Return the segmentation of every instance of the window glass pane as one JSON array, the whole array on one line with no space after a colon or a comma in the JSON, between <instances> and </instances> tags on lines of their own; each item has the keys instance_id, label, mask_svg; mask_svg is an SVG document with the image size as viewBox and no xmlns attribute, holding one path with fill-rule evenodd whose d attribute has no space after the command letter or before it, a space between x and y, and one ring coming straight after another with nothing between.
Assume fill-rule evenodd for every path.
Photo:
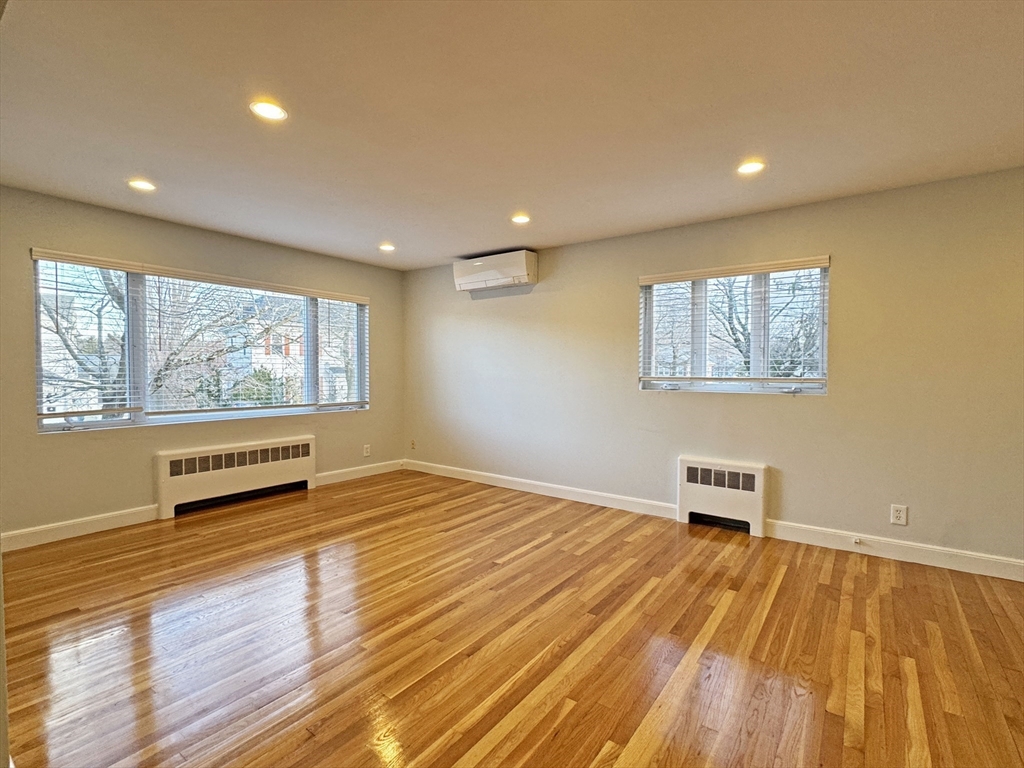
<instances>
[{"instance_id":1,"label":"window glass pane","mask_svg":"<svg viewBox=\"0 0 1024 768\"><path fill-rule=\"evenodd\" d=\"M692 370L692 327L691 318L692 282L682 282L653 285L653 348L652 353L653 363L651 376L684 376L697 375Z\"/></svg>"},{"instance_id":2,"label":"window glass pane","mask_svg":"<svg viewBox=\"0 0 1024 768\"><path fill-rule=\"evenodd\" d=\"M646 285L641 292L641 389L695 389L724 392L754 391L797 392L825 392L828 291L828 268L817 267L773 273L761 272L753 274Z\"/></svg>"},{"instance_id":3,"label":"window glass pane","mask_svg":"<svg viewBox=\"0 0 1024 768\"><path fill-rule=\"evenodd\" d=\"M359 319L358 307L355 303L318 299L319 374L319 403L342 403L360 400L359 389Z\"/></svg>"},{"instance_id":4,"label":"window glass pane","mask_svg":"<svg viewBox=\"0 0 1024 768\"><path fill-rule=\"evenodd\" d=\"M823 377L822 340L823 315L822 298L822 269L808 269L770 274L769 342L769 376L774 377Z\"/></svg>"},{"instance_id":5,"label":"window glass pane","mask_svg":"<svg viewBox=\"0 0 1024 768\"><path fill-rule=\"evenodd\" d=\"M750 377L751 351L750 320L752 276L745 276L707 279L707 375L714 377Z\"/></svg>"},{"instance_id":6,"label":"window glass pane","mask_svg":"<svg viewBox=\"0 0 1024 768\"><path fill-rule=\"evenodd\" d=\"M39 312L38 413L43 414L123 409L129 407L126 332L127 273L119 271L44 261L36 261ZM125 418L123 414L110 413L58 419L61 424Z\"/></svg>"},{"instance_id":7,"label":"window glass pane","mask_svg":"<svg viewBox=\"0 0 1024 768\"><path fill-rule=\"evenodd\" d=\"M298 296L170 278L146 276L146 307L147 411L153 412L304 404L304 375L305 369L303 336L305 299Z\"/></svg>"}]
</instances>

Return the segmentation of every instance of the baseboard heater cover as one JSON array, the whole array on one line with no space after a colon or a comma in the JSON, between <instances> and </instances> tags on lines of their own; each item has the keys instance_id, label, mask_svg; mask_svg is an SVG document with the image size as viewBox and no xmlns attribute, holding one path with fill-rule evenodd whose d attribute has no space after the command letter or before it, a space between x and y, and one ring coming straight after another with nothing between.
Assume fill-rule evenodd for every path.
<instances>
[{"instance_id":1,"label":"baseboard heater cover","mask_svg":"<svg viewBox=\"0 0 1024 768\"><path fill-rule=\"evenodd\" d=\"M677 521L716 525L736 530L746 530L751 536L763 537L764 531L767 465L691 456L679 456Z\"/></svg>"},{"instance_id":2,"label":"baseboard heater cover","mask_svg":"<svg viewBox=\"0 0 1024 768\"><path fill-rule=\"evenodd\" d=\"M309 489L316 488L315 435L300 435L286 438L158 452L154 458L159 519L171 519L179 506L270 488L304 482Z\"/></svg>"}]
</instances>

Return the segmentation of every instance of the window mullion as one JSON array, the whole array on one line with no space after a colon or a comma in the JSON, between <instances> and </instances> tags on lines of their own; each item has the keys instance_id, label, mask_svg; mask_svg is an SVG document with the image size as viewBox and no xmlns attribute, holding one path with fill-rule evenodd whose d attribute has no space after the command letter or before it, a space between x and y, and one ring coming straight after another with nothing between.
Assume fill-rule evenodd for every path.
<instances>
[{"instance_id":1,"label":"window mullion","mask_svg":"<svg viewBox=\"0 0 1024 768\"><path fill-rule=\"evenodd\" d=\"M305 343L304 347L305 355L305 397L308 404L317 404L319 400L319 342L318 299L314 297L307 297L305 304L305 314L304 331Z\"/></svg>"},{"instance_id":2,"label":"window mullion","mask_svg":"<svg viewBox=\"0 0 1024 768\"><path fill-rule=\"evenodd\" d=\"M692 359L691 376L700 377L707 376L707 281L703 280L693 280L691 290L691 351Z\"/></svg>"},{"instance_id":3,"label":"window mullion","mask_svg":"<svg viewBox=\"0 0 1024 768\"><path fill-rule=\"evenodd\" d=\"M147 391L146 316L146 302L145 275L128 272L127 277L128 287L127 315L128 337L128 378L129 406L138 407L143 411L132 413L130 418L134 422L140 423L146 421Z\"/></svg>"},{"instance_id":4,"label":"window mullion","mask_svg":"<svg viewBox=\"0 0 1024 768\"><path fill-rule=\"evenodd\" d=\"M751 339L751 364L750 377L769 377L768 347L769 321L769 290L770 280L769 273L752 275L752 306L750 331Z\"/></svg>"}]
</instances>

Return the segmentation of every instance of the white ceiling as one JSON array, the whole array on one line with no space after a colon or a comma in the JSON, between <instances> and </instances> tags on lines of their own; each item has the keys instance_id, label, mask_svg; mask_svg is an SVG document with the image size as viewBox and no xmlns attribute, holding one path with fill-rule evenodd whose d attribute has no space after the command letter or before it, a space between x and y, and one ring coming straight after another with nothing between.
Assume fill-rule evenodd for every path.
<instances>
[{"instance_id":1,"label":"white ceiling","mask_svg":"<svg viewBox=\"0 0 1024 768\"><path fill-rule=\"evenodd\" d=\"M1020 2L503 2L37 2L10 0L0 26L0 179L4 184L400 269L445 263L455 256L521 246L544 248L1024 164L1024 3ZM268 125L249 114L247 104L260 93L275 97L292 115L283 125ZM733 169L751 154L765 156L770 168L757 179L739 178ZM149 196L130 191L124 181L133 174L152 178L160 188ZM507 217L520 208L534 216L527 227L512 226ZM383 239L398 245L391 255L376 250Z\"/></svg>"}]
</instances>

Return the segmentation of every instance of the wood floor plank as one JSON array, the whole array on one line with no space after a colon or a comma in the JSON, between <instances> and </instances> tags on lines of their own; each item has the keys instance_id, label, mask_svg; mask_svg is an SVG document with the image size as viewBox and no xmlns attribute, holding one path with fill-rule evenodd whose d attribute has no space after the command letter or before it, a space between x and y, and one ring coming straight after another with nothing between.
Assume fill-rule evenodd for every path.
<instances>
[{"instance_id":1,"label":"wood floor plank","mask_svg":"<svg viewBox=\"0 0 1024 768\"><path fill-rule=\"evenodd\" d=\"M906 760L907 765L923 768L931 768L932 758L929 748L927 731L915 660L907 657L901 657L900 664L907 706L905 719L908 738Z\"/></svg>"},{"instance_id":2,"label":"wood floor plank","mask_svg":"<svg viewBox=\"0 0 1024 768\"><path fill-rule=\"evenodd\" d=\"M625 746L615 765L621 767L651 764L653 758L665 748L664 734L668 732L668 725L686 705L685 693L698 673L700 657L731 606L736 593L728 589L718 600L715 608L703 626L669 680L634 734Z\"/></svg>"},{"instance_id":3,"label":"wood floor plank","mask_svg":"<svg viewBox=\"0 0 1024 768\"><path fill-rule=\"evenodd\" d=\"M1024 728L1024 585L711 528L403 470L7 553L4 558L11 744L18 768L128 766L490 767L801 766L1004 768L1023 765Z\"/></svg>"}]
</instances>

